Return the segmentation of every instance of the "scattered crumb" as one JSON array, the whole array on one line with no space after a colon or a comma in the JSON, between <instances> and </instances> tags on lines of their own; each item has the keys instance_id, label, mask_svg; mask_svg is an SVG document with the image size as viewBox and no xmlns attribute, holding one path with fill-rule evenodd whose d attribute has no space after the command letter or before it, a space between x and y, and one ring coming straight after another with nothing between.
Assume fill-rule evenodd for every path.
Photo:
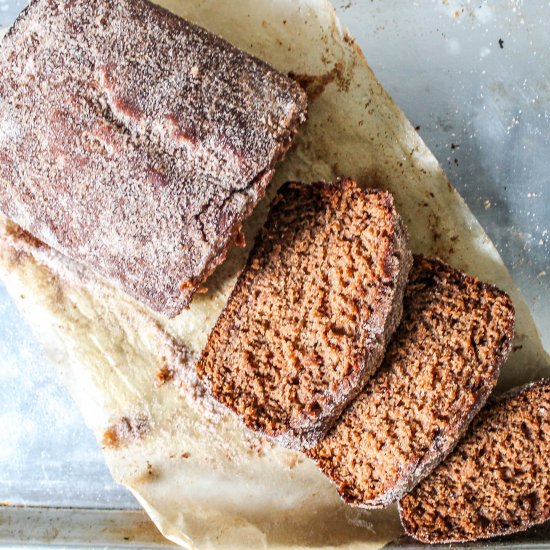
<instances>
[{"instance_id":1,"label":"scattered crumb","mask_svg":"<svg viewBox=\"0 0 550 550\"><path fill-rule=\"evenodd\" d=\"M522 349L523 347L523 345L516 345L512 347L512 352L516 352Z\"/></svg>"},{"instance_id":2,"label":"scattered crumb","mask_svg":"<svg viewBox=\"0 0 550 550\"><path fill-rule=\"evenodd\" d=\"M504 42L502 38L499 38L498 43L501 49L503 49L504 45Z\"/></svg>"},{"instance_id":3,"label":"scattered crumb","mask_svg":"<svg viewBox=\"0 0 550 550\"><path fill-rule=\"evenodd\" d=\"M337 62L330 71L319 75L298 74L291 71L287 75L298 83L306 92L310 102L315 100L322 95L328 85L335 82L340 90L345 92L349 91L351 77L346 72L344 65L341 62Z\"/></svg>"},{"instance_id":4,"label":"scattered crumb","mask_svg":"<svg viewBox=\"0 0 550 550\"><path fill-rule=\"evenodd\" d=\"M167 361L164 355L161 359L161 365L157 371L155 375L155 383L157 387L160 387L174 378L174 371L168 366Z\"/></svg>"},{"instance_id":5,"label":"scattered crumb","mask_svg":"<svg viewBox=\"0 0 550 550\"><path fill-rule=\"evenodd\" d=\"M492 207L492 203L488 200L487 199L484 203L484 209L487 210L491 208Z\"/></svg>"},{"instance_id":6,"label":"scattered crumb","mask_svg":"<svg viewBox=\"0 0 550 550\"><path fill-rule=\"evenodd\" d=\"M451 143L451 149L454 150L459 148L460 146L459 144Z\"/></svg>"},{"instance_id":7,"label":"scattered crumb","mask_svg":"<svg viewBox=\"0 0 550 550\"><path fill-rule=\"evenodd\" d=\"M134 482L138 484L144 484L152 481L159 478L159 473L148 460L146 463L146 469L142 471L134 477Z\"/></svg>"},{"instance_id":8,"label":"scattered crumb","mask_svg":"<svg viewBox=\"0 0 550 550\"><path fill-rule=\"evenodd\" d=\"M190 453L189 452L185 452L180 455L180 458L185 459L189 458L190 457Z\"/></svg>"},{"instance_id":9,"label":"scattered crumb","mask_svg":"<svg viewBox=\"0 0 550 550\"><path fill-rule=\"evenodd\" d=\"M273 448L273 443L264 436L261 436L253 432L249 432L247 431L244 436L244 439L248 446L249 450L252 455L260 458L264 456L267 450Z\"/></svg>"},{"instance_id":10,"label":"scattered crumb","mask_svg":"<svg viewBox=\"0 0 550 550\"><path fill-rule=\"evenodd\" d=\"M291 470L297 465L301 464L303 462L303 458L300 454L292 452L288 452L283 455L282 460Z\"/></svg>"},{"instance_id":11,"label":"scattered crumb","mask_svg":"<svg viewBox=\"0 0 550 550\"><path fill-rule=\"evenodd\" d=\"M108 447L115 448L119 446L120 441L115 430L110 428L104 432L103 437L102 444L104 447Z\"/></svg>"},{"instance_id":12,"label":"scattered crumb","mask_svg":"<svg viewBox=\"0 0 550 550\"><path fill-rule=\"evenodd\" d=\"M102 444L104 448L118 448L142 437L147 431L149 427L149 421L145 416L127 417L125 416L109 427L103 434Z\"/></svg>"},{"instance_id":13,"label":"scattered crumb","mask_svg":"<svg viewBox=\"0 0 550 550\"><path fill-rule=\"evenodd\" d=\"M420 131L421 127L422 126L418 125L413 128L417 131Z\"/></svg>"}]
</instances>

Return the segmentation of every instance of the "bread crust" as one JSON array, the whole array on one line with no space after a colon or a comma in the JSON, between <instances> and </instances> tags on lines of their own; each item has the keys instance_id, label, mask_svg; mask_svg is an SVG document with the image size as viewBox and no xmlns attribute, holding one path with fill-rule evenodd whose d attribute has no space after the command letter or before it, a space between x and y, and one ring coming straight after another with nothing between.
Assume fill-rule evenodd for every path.
<instances>
[{"instance_id":1,"label":"bread crust","mask_svg":"<svg viewBox=\"0 0 550 550\"><path fill-rule=\"evenodd\" d=\"M0 211L49 246L84 264L120 285L125 291L160 313L173 317L186 308L204 279L223 261L230 246L238 239L240 226L264 194L276 165L289 147L299 124L306 119L307 96L294 81L207 31L145 0L34 0L2 41L0 64Z\"/></svg>"},{"instance_id":2,"label":"bread crust","mask_svg":"<svg viewBox=\"0 0 550 550\"><path fill-rule=\"evenodd\" d=\"M392 197L388 193L376 190L361 191L352 180L343 178L334 184L321 182L308 186L291 182L284 185L275 201L263 231L259 234L246 266L212 332L207 345L197 365L198 375L219 401L238 414L248 427L264 433L285 447L299 449L311 447L322 438L348 403L355 397L380 364L389 338L398 324L402 313L402 298L412 259L408 246L408 239L404 225L394 209ZM366 201L371 200L383 209L387 220L383 230L385 239L380 245L386 247L377 259L382 266L386 279L371 306L373 314L355 326L355 342L362 341L365 346L358 355L358 364L354 365L351 374L338 381L335 390L323 392L322 401L314 415L310 415L305 402L303 413L294 414L292 405L284 413L292 419L283 425L273 425L270 415L254 403L255 397L251 394L244 397L237 406L233 400L233 395L237 390L238 384L229 392L219 363L228 360L224 352L238 337L239 332L235 328L235 319L243 316L243 305L249 296L254 295L258 277L253 266L266 260L261 269L268 269L268 258L275 257L278 253L269 252L266 244L275 232L281 230L277 223L290 211L303 208L302 203L322 194L325 200L337 201L340 196L351 193L359 196ZM305 225L300 219L292 223L298 227ZM253 320L247 317L247 323L261 322L261 318ZM295 277L300 278L301 274L296 272Z\"/></svg>"}]
</instances>

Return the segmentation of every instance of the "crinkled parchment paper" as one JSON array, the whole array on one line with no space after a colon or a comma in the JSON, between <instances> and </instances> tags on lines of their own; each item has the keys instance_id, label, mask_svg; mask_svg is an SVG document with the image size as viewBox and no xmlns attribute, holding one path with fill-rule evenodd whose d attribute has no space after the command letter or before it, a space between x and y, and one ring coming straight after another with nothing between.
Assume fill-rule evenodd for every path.
<instances>
[{"instance_id":1,"label":"crinkled parchment paper","mask_svg":"<svg viewBox=\"0 0 550 550\"><path fill-rule=\"evenodd\" d=\"M245 429L201 392L193 375L193 363L228 295L248 251L235 249L208 282L209 292L196 298L190 309L171 322L160 318L100 278L37 243L4 220L0 240L0 269L9 291L22 309L97 437L115 479L130 488L164 534L170 539L185 546L259 549L265 546L292 548L381 546L401 533L395 508L371 512L355 510L344 505L329 482L308 462L295 453L275 447ZM549 358L543 349L527 307L495 249L456 191L451 187L436 160L377 81L352 38L340 26L328 0L166 0L164 6L213 31L285 72L293 72L306 85L311 99L310 117L294 148L279 169L270 194L286 179L331 179L342 174L353 176L362 184L390 189L410 230L414 250L435 255L508 291L513 297L518 316L516 348L501 377L501 388L550 373ZM267 196L245 228L249 244L262 221L269 200Z\"/></svg>"}]
</instances>

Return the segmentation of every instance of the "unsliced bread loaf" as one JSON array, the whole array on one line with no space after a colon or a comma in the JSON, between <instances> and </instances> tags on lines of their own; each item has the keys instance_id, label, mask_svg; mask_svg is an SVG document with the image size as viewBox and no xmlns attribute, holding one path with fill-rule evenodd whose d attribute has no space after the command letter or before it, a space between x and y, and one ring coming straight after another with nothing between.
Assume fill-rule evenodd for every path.
<instances>
[{"instance_id":1,"label":"unsliced bread loaf","mask_svg":"<svg viewBox=\"0 0 550 550\"><path fill-rule=\"evenodd\" d=\"M2 41L0 51L0 211L43 242L113 280L127 292L162 314L174 316L187 306L204 279L222 262L231 244L239 238L241 224L263 196L276 165L290 145L299 123L305 120L307 97L294 81L214 35L145 0L33 0Z\"/></svg>"},{"instance_id":2,"label":"unsliced bread loaf","mask_svg":"<svg viewBox=\"0 0 550 550\"><path fill-rule=\"evenodd\" d=\"M290 183L283 186L235 288L211 335L197 367L198 374L219 401L240 415L247 426L271 436L283 445L294 448L307 447L316 443L331 426L346 405L362 388L367 380L380 365L387 342L401 318L403 292L412 260L407 244L406 232L389 193L376 190L361 190L353 180L343 179L334 184L320 183L309 185Z\"/></svg>"},{"instance_id":3,"label":"unsliced bread loaf","mask_svg":"<svg viewBox=\"0 0 550 550\"><path fill-rule=\"evenodd\" d=\"M463 542L520 532L550 519L550 380L543 380L504 396L494 404L485 408L473 422L465 436L447 460L400 502L400 512L403 525L409 535L423 542L431 543Z\"/></svg>"},{"instance_id":4,"label":"unsliced bread loaf","mask_svg":"<svg viewBox=\"0 0 550 550\"><path fill-rule=\"evenodd\" d=\"M391 340L381 367L319 445L307 453L336 485L342 498L352 505L370 508L385 506L401 497L433 469L452 449L478 409L484 404L495 384L501 367L510 351L514 325L514 310L509 297L495 287L468 276L437 260L417 256L405 292L402 321Z\"/></svg>"}]
</instances>

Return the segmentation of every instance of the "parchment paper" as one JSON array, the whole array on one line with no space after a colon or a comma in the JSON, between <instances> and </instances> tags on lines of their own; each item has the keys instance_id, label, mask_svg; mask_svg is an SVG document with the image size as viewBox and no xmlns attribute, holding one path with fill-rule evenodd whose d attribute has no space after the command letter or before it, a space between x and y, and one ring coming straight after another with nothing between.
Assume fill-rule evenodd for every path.
<instances>
[{"instance_id":1,"label":"parchment paper","mask_svg":"<svg viewBox=\"0 0 550 550\"><path fill-rule=\"evenodd\" d=\"M8 290L24 313L104 449L106 460L115 479L130 488L166 537L185 546L204 548L250 548L379 547L401 534L396 508L372 512L353 510L340 501L334 489L313 465L298 454L275 447L247 430L203 394L193 375L193 363L225 302L248 251L236 249L208 281L209 292L195 299L190 309L171 322L154 314L103 280L29 238L8 221L2 220L0 247L0 269ZM345 174L355 177L361 184L389 189L395 196L398 209L408 225L414 250L439 256L455 266L496 284L512 295L517 313L517 334L514 351L499 381L501 389L550 374L550 360L541 343L528 309L494 247L414 130L378 83L354 41L339 24L329 0L167 0L161 3L175 12L219 34L285 72L293 72L306 85L311 98L310 117L291 153L279 168L269 194L244 228L250 244L277 186L289 179L318 180Z\"/></svg>"}]
</instances>

